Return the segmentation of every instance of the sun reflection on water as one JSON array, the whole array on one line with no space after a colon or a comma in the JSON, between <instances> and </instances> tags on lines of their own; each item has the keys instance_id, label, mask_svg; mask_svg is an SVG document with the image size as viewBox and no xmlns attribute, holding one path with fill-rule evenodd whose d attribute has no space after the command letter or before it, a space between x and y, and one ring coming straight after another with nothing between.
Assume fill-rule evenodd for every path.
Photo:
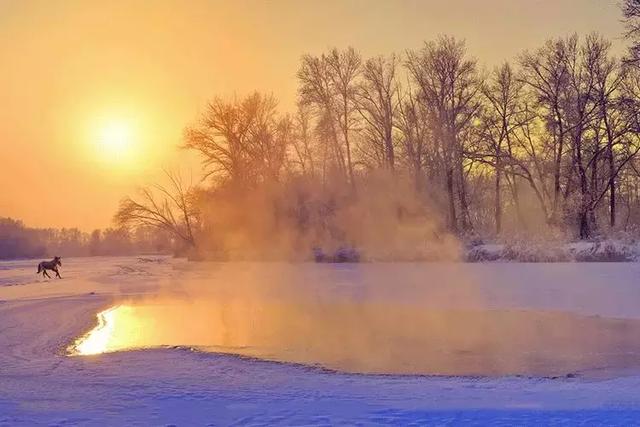
<instances>
[{"instance_id":1,"label":"sun reflection on water","mask_svg":"<svg viewBox=\"0 0 640 427\"><path fill-rule=\"evenodd\" d=\"M236 354L272 360L322 366L343 371L365 373L468 375L495 375L514 374L555 375L598 368L604 365L621 367L640 366L636 355L640 353L640 321L581 316L569 313L504 310L439 310L407 305L342 303L259 301L237 298L202 299L195 301L168 298L149 301L132 301L109 308L97 314L97 326L76 341L69 349L72 355L86 356L119 351L180 346L206 351Z\"/></svg>"},{"instance_id":2,"label":"sun reflection on water","mask_svg":"<svg viewBox=\"0 0 640 427\"><path fill-rule=\"evenodd\" d=\"M98 321L98 325L74 344L71 349L74 353L81 355L92 355L102 353L106 351L109 342L109 338L112 334L114 329L114 312L117 307L113 307L101 312L97 314Z\"/></svg>"},{"instance_id":3,"label":"sun reflection on water","mask_svg":"<svg viewBox=\"0 0 640 427\"><path fill-rule=\"evenodd\" d=\"M94 355L104 353L117 351L130 348L136 344L135 334L131 334L131 321L135 319L134 308L126 305L117 305L109 308L97 314L98 324L90 331L75 342L70 348L71 353L77 355Z\"/></svg>"}]
</instances>

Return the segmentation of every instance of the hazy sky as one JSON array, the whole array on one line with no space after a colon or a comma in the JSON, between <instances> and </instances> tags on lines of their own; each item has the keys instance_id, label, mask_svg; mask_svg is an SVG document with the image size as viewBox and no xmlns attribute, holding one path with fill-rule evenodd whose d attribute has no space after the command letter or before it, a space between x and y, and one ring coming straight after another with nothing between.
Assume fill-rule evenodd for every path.
<instances>
[{"instance_id":1,"label":"hazy sky","mask_svg":"<svg viewBox=\"0 0 640 427\"><path fill-rule=\"evenodd\" d=\"M294 104L296 87L295 75L301 54L318 53L330 47L356 46L365 56L420 47L421 42L445 33L466 39L469 51L489 68L516 55L525 48L535 48L550 37L598 31L621 46L622 25L617 0L552 0L238 1L142 1L0 0L0 215L21 219L33 226L77 226L83 229L108 226L120 198L140 185L153 181L162 167L171 168L180 163L185 173L196 164L177 149L184 126L194 119L207 100L216 95L241 95L255 89L274 93L281 101L281 108L287 110ZM130 148L121 151L118 144L126 144Z\"/></svg>"}]
</instances>

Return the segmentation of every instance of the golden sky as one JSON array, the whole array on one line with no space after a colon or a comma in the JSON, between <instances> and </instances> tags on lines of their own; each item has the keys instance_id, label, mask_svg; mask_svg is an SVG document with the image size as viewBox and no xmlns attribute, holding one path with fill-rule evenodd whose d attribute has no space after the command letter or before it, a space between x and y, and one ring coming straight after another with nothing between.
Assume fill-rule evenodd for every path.
<instances>
[{"instance_id":1,"label":"golden sky","mask_svg":"<svg viewBox=\"0 0 640 427\"><path fill-rule=\"evenodd\" d=\"M546 38L596 30L622 46L618 0L462 0L228 1L42 0L0 0L0 215L17 218L32 226L77 227L85 230L108 226L121 197L157 177L161 168L174 168L180 163L183 173L197 172L197 161L177 149L184 126L194 119L207 100L216 95L242 95L255 89L274 93L281 101L281 109L288 110L294 104L296 88L295 74L301 54L318 53L330 47L354 46L367 56L419 47L422 41L447 33L467 40L469 51L489 68L517 55L522 49L538 47ZM125 151L117 148L122 144L129 146Z\"/></svg>"}]
</instances>

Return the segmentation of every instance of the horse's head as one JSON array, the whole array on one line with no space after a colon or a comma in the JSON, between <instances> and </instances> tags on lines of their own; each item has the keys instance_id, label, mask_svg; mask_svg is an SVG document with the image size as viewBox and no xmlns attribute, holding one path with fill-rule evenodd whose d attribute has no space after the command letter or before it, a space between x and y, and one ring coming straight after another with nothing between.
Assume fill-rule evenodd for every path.
<instances>
[{"instance_id":1,"label":"horse's head","mask_svg":"<svg viewBox=\"0 0 640 427\"><path fill-rule=\"evenodd\" d=\"M54 258L54 263L60 266L62 265L61 262L61 257L57 256L55 257Z\"/></svg>"}]
</instances>

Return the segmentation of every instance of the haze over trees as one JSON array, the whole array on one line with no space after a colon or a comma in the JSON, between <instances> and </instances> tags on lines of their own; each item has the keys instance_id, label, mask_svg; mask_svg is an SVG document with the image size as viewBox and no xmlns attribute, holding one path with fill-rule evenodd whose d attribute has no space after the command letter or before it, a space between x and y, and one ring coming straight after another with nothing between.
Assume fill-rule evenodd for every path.
<instances>
[{"instance_id":1,"label":"haze over trees","mask_svg":"<svg viewBox=\"0 0 640 427\"><path fill-rule=\"evenodd\" d=\"M177 249L168 234L156 228L139 227L131 231L121 228L96 229L90 233L84 232L76 228L33 228L25 226L22 222L8 218L0 218L0 259L31 258L41 258L57 256L94 256L169 253L173 252Z\"/></svg>"},{"instance_id":2,"label":"haze over trees","mask_svg":"<svg viewBox=\"0 0 640 427\"><path fill-rule=\"evenodd\" d=\"M116 216L119 225L149 225L161 227L188 246L225 258L305 258L313 247L328 248L357 247L380 259L419 259L456 250L451 242L524 238L589 239L636 230L640 220L638 152L640 148L640 72L633 57L638 51L632 44L629 58L615 58L610 41L595 33L550 39L537 48L488 71L468 52L464 41L445 35L402 53L364 59L355 48L333 49L318 55L303 55L297 73L299 95L296 112L280 113L275 95L256 93L231 99L215 98L185 131L184 148L198 152L202 160L202 183L195 187L157 188L164 198L160 202L146 189L141 200L126 198ZM623 6L632 42L636 44L639 2L630 0Z\"/></svg>"}]
</instances>

